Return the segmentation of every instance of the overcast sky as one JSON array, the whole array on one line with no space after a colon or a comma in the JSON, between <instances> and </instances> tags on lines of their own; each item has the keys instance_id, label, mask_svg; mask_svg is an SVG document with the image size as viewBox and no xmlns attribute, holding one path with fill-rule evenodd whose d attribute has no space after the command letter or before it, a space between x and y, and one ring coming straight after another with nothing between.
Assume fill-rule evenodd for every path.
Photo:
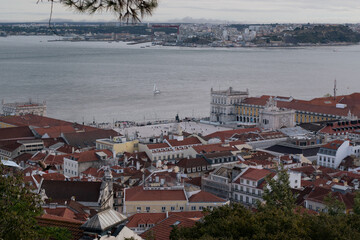
<instances>
[{"instance_id":1,"label":"overcast sky","mask_svg":"<svg viewBox=\"0 0 360 240\"><path fill-rule=\"evenodd\" d=\"M360 23L360 0L159 0L159 6L151 17L144 19L144 22L167 21L171 20L176 21L186 18L199 19L208 19L249 23L281 23L286 22L309 23ZM44 20L48 19L50 11L50 5L46 0L42 3L36 4L37 0L0 0L0 22L11 22L34 21ZM72 12L59 4L55 4L53 18L58 19L67 19L75 21L83 20L88 21L97 21L99 20L112 21L116 20L115 16L109 13L98 15L89 16Z\"/></svg>"}]
</instances>

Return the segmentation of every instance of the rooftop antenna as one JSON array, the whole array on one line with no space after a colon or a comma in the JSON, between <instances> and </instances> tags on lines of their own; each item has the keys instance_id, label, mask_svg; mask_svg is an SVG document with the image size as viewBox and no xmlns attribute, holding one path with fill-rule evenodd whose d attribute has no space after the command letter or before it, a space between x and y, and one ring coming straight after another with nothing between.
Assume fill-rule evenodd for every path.
<instances>
[{"instance_id":1,"label":"rooftop antenna","mask_svg":"<svg viewBox=\"0 0 360 240\"><path fill-rule=\"evenodd\" d=\"M334 100L336 100L336 94L337 90L336 85L336 79L335 77L334 84Z\"/></svg>"}]
</instances>

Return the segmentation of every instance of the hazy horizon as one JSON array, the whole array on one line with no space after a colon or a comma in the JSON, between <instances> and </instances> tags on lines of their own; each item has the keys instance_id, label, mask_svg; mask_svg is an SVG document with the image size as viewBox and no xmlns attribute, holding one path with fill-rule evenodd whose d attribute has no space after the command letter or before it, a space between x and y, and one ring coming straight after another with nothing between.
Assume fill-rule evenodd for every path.
<instances>
[{"instance_id":1,"label":"hazy horizon","mask_svg":"<svg viewBox=\"0 0 360 240\"><path fill-rule=\"evenodd\" d=\"M160 0L158 8L154 11L153 16L143 19L143 22L178 22L184 19L207 20L219 22L225 22L252 23L256 24L263 23L340 23L360 23L360 2L355 0L343 0L339 7L339 1L331 0L276 0L272 1L258 0L226 0L220 2L216 0ZM50 11L50 4L45 0L36 5L37 0L0 0L2 4L0 8L0 22L32 22L45 21L49 19ZM116 21L116 16L106 12L102 14L89 15L76 13L59 4L54 4L53 19L64 19L78 22L79 21L93 22L106 21Z\"/></svg>"}]
</instances>

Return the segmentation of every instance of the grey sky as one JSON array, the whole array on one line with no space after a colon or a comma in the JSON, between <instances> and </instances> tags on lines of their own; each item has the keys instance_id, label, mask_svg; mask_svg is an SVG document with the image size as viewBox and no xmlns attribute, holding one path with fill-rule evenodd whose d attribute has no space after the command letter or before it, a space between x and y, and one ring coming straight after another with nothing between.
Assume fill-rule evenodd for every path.
<instances>
[{"instance_id":1,"label":"grey sky","mask_svg":"<svg viewBox=\"0 0 360 240\"><path fill-rule=\"evenodd\" d=\"M195 19L201 18L208 19L214 19L226 21L264 23L287 22L334 23L343 23L347 22L360 23L360 0L159 0L159 6L152 17L145 19L144 22L158 21L179 20L187 17ZM0 0L0 22L21 21L35 21L44 20L49 17L50 9L50 5L46 0L42 3L36 4L36 0ZM57 19L70 19L76 21L80 20L93 21L102 20L113 21L117 19L111 13L106 13L91 16L75 13L56 3L55 5L53 17Z\"/></svg>"}]
</instances>

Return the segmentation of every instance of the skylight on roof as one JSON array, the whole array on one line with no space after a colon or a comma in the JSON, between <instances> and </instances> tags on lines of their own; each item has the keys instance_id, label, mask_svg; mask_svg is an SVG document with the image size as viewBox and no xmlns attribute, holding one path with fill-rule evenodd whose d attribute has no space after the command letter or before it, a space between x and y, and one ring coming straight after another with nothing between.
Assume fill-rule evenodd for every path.
<instances>
[{"instance_id":1,"label":"skylight on roof","mask_svg":"<svg viewBox=\"0 0 360 240\"><path fill-rule=\"evenodd\" d=\"M181 222L180 221L176 221L172 226L176 226L180 224Z\"/></svg>"}]
</instances>

